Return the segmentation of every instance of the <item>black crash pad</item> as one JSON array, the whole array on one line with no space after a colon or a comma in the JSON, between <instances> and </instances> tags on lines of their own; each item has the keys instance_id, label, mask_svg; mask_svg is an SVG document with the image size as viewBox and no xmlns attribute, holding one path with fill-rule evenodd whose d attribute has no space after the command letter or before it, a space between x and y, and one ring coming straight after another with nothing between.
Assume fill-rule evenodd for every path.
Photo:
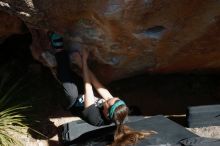
<instances>
[{"instance_id":1,"label":"black crash pad","mask_svg":"<svg viewBox=\"0 0 220 146\"><path fill-rule=\"evenodd\" d=\"M187 114L187 119L188 127L192 128L195 127L215 126L220 126L220 105L204 105L202 106L194 106L188 107Z\"/></svg>"},{"instance_id":2,"label":"black crash pad","mask_svg":"<svg viewBox=\"0 0 220 146\"><path fill-rule=\"evenodd\" d=\"M66 143L70 142L74 140L83 134L87 132L87 133L101 128L107 127L112 127L114 124L109 125L105 126L98 127L94 126L91 125L82 120L76 120L78 121L74 121L61 125L59 128L59 137L62 142L62 143ZM127 120L126 118L126 123L133 122L144 119L144 117L142 116L129 116ZM109 128L111 129L113 128Z\"/></svg>"},{"instance_id":3,"label":"black crash pad","mask_svg":"<svg viewBox=\"0 0 220 146\"><path fill-rule=\"evenodd\" d=\"M134 122L130 122L125 125L127 125L132 128L136 130L153 130L157 132L157 134L156 134L151 137L147 139L142 140L136 145L138 146L142 146L165 145L163 146L170 145L178 145L181 140L193 137L197 137L197 136L178 124L161 115L157 115L159 116L154 116L150 118L146 118L141 120L138 120ZM62 134L63 136L61 140L66 146L91 146L89 145L98 146L104 146L111 143L113 141L113 137L115 129L115 126L101 127L102 128L91 130L95 127L90 125L91 126L84 127L85 125L80 126L80 122L77 126L73 124L75 122L73 122L65 124L61 127L68 127L69 131L64 131L64 128ZM88 132L85 132L79 136L78 132L79 132L83 129L87 129L88 127ZM71 138L75 137L76 138L70 141L69 141L70 136Z\"/></svg>"},{"instance_id":4,"label":"black crash pad","mask_svg":"<svg viewBox=\"0 0 220 146\"><path fill-rule=\"evenodd\" d=\"M155 135L148 139L147 139L140 141L138 146L156 145L160 145L162 144L167 145L171 144L173 145L178 144L180 140L192 137L196 137L197 135L189 131L182 126L164 117L165 116L157 115L159 116L154 116L150 118L136 122L137 123L129 123L128 125L136 130L153 130L157 132L158 134Z\"/></svg>"}]
</instances>

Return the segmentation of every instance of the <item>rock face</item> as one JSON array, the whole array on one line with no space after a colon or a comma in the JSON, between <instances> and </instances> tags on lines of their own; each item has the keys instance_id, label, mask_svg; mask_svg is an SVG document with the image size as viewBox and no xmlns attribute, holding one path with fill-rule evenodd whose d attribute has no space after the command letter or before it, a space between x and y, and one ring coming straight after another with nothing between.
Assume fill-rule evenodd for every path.
<instances>
[{"instance_id":1,"label":"rock face","mask_svg":"<svg viewBox=\"0 0 220 146\"><path fill-rule=\"evenodd\" d=\"M47 29L61 33L70 40L73 46L78 46L78 48L87 47L93 51L90 61L93 68L100 78L110 81L146 72L157 72L162 73L179 72L206 69L215 69L220 67L220 9L220 0L152 0L95 0L91 1L87 0L53 0L0 0L0 9L13 15L17 16L24 21L29 28Z\"/></svg>"},{"instance_id":2,"label":"rock face","mask_svg":"<svg viewBox=\"0 0 220 146\"><path fill-rule=\"evenodd\" d=\"M0 28L0 42L4 41L4 39L13 34L19 34L24 32L24 25L21 19L20 19L16 16L15 15L11 15L2 11L0 11L0 21L1 19Z\"/></svg>"}]
</instances>

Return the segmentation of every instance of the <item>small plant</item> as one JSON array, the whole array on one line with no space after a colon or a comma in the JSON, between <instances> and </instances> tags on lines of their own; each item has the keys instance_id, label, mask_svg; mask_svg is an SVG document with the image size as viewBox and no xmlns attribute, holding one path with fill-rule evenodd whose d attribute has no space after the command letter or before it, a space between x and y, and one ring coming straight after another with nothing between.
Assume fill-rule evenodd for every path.
<instances>
[{"instance_id":1,"label":"small plant","mask_svg":"<svg viewBox=\"0 0 220 146\"><path fill-rule=\"evenodd\" d=\"M7 71L7 70L0 68L0 145L3 146L23 146L22 142L20 141L18 137L23 134L27 134L28 127L27 121L27 117L22 114L25 111L30 107L28 106L18 105L14 104L15 96L13 96L19 92L24 86L22 87L21 83L22 79L19 79L19 80L15 82L11 82L11 76Z\"/></svg>"},{"instance_id":2,"label":"small plant","mask_svg":"<svg viewBox=\"0 0 220 146\"><path fill-rule=\"evenodd\" d=\"M13 106L15 107L10 107L4 110L1 110L0 113L0 145L7 146L12 146L17 145L15 146L20 146L24 145L15 137L15 135L20 134L25 134L28 128L29 127L25 124L24 123L26 119L26 117L21 115L20 112L28 107L18 106Z\"/></svg>"}]
</instances>

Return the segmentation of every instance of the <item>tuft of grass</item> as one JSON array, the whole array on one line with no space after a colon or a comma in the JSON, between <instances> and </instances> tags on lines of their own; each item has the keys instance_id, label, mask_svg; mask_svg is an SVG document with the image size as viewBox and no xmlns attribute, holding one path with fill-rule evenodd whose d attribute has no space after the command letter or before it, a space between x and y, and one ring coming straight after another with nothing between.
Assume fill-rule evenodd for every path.
<instances>
[{"instance_id":1,"label":"tuft of grass","mask_svg":"<svg viewBox=\"0 0 220 146\"><path fill-rule=\"evenodd\" d=\"M15 99L15 94L17 94L20 90L24 88L25 85L21 85L23 78L17 80L17 81L13 80L12 85L7 83L11 82L12 77L10 73L8 73L7 69L4 69L0 68L0 145L3 146L23 146L23 144L21 141L20 136L23 135L27 135L27 130L29 129L41 135L43 135L42 134L33 129L28 126L27 121L29 120L23 113L28 110L31 107L20 104L16 105L12 104Z\"/></svg>"},{"instance_id":2,"label":"tuft of grass","mask_svg":"<svg viewBox=\"0 0 220 146\"><path fill-rule=\"evenodd\" d=\"M17 145L15 146L20 146L24 145L15 137L15 135L26 134L28 127L26 124L24 124L27 119L28 118L19 113L29 107L21 106L13 106L15 107L10 107L4 110L0 111L0 145L8 146Z\"/></svg>"}]
</instances>

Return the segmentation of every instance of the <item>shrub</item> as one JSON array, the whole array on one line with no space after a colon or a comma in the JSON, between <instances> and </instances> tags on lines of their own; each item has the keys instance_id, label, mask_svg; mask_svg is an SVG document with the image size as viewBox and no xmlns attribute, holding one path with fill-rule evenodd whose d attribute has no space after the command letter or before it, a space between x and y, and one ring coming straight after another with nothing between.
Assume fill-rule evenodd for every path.
<instances>
[{"instance_id":1,"label":"shrub","mask_svg":"<svg viewBox=\"0 0 220 146\"><path fill-rule=\"evenodd\" d=\"M28 118L22 114L25 111L29 108L29 106L19 105L15 105L17 104L13 101L15 100L15 96L13 96L19 92L24 86L21 85L22 78L16 81L8 71L8 70L2 67L1 69L0 67L0 145L3 146L21 146L23 145L21 141L22 140L19 140L21 134L27 134L28 127L27 120Z\"/></svg>"}]
</instances>

